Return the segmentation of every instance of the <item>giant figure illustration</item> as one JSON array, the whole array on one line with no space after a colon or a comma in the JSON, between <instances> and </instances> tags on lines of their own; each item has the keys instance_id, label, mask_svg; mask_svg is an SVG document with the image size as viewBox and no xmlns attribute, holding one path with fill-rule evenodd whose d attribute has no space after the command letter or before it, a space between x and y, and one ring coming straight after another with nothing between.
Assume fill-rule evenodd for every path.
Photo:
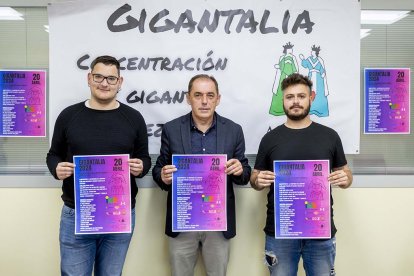
<instances>
[{"instance_id":1,"label":"giant figure illustration","mask_svg":"<svg viewBox=\"0 0 414 276\"><path fill-rule=\"evenodd\" d=\"M289 42L283 46L284 50L283 51L283 55L279 58L279 63L275 65L276 71L275 79L272 90L273 94L269 114L273 115L278 116L284 115L285 113L283 109L283 95L281 87L281 83L285 78L294 73L298 73L298 65L296 57L293 54L293 49L294 45Z\"/></svg>"},{"instance_id":2,"label":"giant figure illustration","mask_svg":"<svg viewBox=\"0 0 414 276\"><path fill-rule=\"evenodd\" d=\"M311 56L305 59L301 53L299 56L301 60L301 65L309 70L308 76L313 83L313 88L316 95L314 100L311 106L310 113L318 116L319 117L325 117L329 116L328 100L327 97L329 94L325 65L323 59L319 55L320 50L320 46L313 45L311 49Z\"/></svg>"}]
</instances>

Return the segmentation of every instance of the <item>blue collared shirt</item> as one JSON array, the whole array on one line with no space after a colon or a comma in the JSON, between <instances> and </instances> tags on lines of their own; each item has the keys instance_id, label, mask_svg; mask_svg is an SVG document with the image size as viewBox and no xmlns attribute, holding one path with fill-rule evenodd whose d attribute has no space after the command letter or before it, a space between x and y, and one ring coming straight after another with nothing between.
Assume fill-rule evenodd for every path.
<instances>
[{"instance_id":1,"label":"blue collared shirt","mask_svg":"<svg viewBox=\"0 0 414 276\"><path fill-rule=\"evenodd\" d=\"M212 124L208 130L204 133L197 128L194 123L194 122L191 116L191 148L192 154L217 154L217 141L216 114L214 116Z\"/></svg>"}]
</instances>

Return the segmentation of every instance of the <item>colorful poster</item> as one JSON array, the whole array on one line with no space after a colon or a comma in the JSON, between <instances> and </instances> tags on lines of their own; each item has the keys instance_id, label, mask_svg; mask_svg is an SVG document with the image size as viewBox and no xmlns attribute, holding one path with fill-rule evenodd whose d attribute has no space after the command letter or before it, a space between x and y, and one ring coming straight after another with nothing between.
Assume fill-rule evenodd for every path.
<instances>
[{"instance_id":1,"label":"colorful poster","mask_svg":"<svg viewBox=\"0 0 414 276\"><path fill-rule=\"evenodd\" d=\"M172 216L173 232L198 231L227 231L226 196L227 191L226 184L226 175L225 170L227 159L227 155L172 155L172 164L176 166L177 171L173 173L172 190Z\"/></svg>"},{"instance_id":2,"label":"colorful poster","mask_svg":"<svg viewBox=\"0 0 414 276\"><path fill-rule=\"evenodd\" d=\"M364 88L365 106L364 134L410 134L410 68L367 68L363 70L365 83Z\"/></svg>"},{"instance_id":3,"label":"colorful poster","mask_svg":"<svg viewBox=\"0 0 414 276\"><path fill-rule=\"evenodd\" d=\"M330 184L328 180L329 172L329 160L296 160L294 161L274 161L274 171L276 175L274 184L275 228L275 238L288 239L292 238L294 239L331 238L330 191Z\"/></svg>"},{"instance_id":4,"label":"colorful poster","mask_svg":"<svg viewBox=\"0 0 414 276\"><path fill-rule=\"evenodd\" d=\"M27 137L45 137L46 133L46 71L40 70L0 70L0 105L1 109L0 118L0 136Z\"/></svg>"},{"instance_id":5,"label":"colorful poster","mask_svg":"<svg viewBox=\"0 0 414 276\"><path fill-rule=\"evenodd\" d=\"M100 155L78 156L73 156L75 167L74 175L75 189L75 234L93 234L116 233L131 233L131 203L130 180L130 174L128 161L129 155L122 155Z\"/></svg>"}]
</instances>

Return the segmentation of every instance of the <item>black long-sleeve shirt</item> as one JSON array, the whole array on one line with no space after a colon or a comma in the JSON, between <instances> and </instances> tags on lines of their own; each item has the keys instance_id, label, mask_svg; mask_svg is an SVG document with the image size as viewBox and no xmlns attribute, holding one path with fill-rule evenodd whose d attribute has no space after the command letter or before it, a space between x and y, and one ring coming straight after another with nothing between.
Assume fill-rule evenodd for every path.
<instances>
[{"instance_id":1,"label":"black long-sleeve shirt","mask_svg":"<svg viewBox=\"0 0 414 276\"><path fill-rule=\"evenodd\" d=\"M143 173L138 177L142 177L147 174L151 166L151 160L148 151L148 140L146 124L141 114L136 110L126 105L121 103L118 108L111 110L97 110L86 107L84 102L82 102L68 107L61 112L56 121L50 149L47 155L46 162L52 175L57 179L56 168L59 162L73 162L73 155L98 155L121 154L129 154L131 158L140 158L143 162ZM62 191L63 191L62 198L65 204L71 208L75 208L74 199L74 178L71 176L63 180ZM131 173L131 207L135 208L135 198L139 189L135 183L135 178Z\"/></svg>"}]
</instances>

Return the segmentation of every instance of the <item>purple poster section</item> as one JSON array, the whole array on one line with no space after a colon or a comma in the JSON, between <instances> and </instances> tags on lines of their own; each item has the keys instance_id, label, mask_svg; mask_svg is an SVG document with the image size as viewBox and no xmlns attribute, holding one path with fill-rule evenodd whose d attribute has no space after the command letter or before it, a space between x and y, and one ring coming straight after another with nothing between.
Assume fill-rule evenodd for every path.
<instances>
[{"instance_id":1,"label":"purple poster section","mask_svg":"<svg viewBox=\"0 0 414 276\"><path fill-rule=\"evenodd\" d=\"M172 155L172 164L176 166L177 171L173 173L172 192L172 216L173 232L198 231L227 231L226 200L226 179L225 168L227 160L227 155Z\"/></svg>"},{"instance_id":2,"label":"purple poster section","mask_svg":"<svg viewBox=\"0 0 414 276\"><path fill-rule=\"evenodd\" d=\"M16 70L10 71L0 70L0 91L1 95L0 100L1 113L0 126L0 136L27 137L45 137L46 131L46 71L32 70L27 71L21 70Z\"/></svg>"},{"instance_id":3,"label":"purple poster section","mask_svg":"<svg viewBox=\"0 0 414 276\"><path fill-rule=\"evenodd\" d=\"M364 71L365 86L364 84L365 107L364 134L410 134L410 68L366 68Z\"/></svg>"},{"instance_id":4,"label":"purple poster section","mask_svg":"<svg viewBox=\"0 0 414 276\"><path fill-rule=\"evenodd\" d=\"M274 188L275 224L275 238L289 239L308 238L306 239L319 238L331 238L330 211L330 185L328 180L329 170L329 160L298 160L296 161L274 161L274 171L276 175Z\"/></svg>"},{"instance_id":5,"label":"purple poster section","mask_svg":"<svg viewBox=\"0 0 414 276\"><path fill-rule=\"evenodd\" d=\"M75 189L75 234L131 233L131 203L130 180L130 174L128 160L130 155L91 155L89 156L74 156L74 164L76 165L74 173Z\"/></svg>"}]
</instances>

